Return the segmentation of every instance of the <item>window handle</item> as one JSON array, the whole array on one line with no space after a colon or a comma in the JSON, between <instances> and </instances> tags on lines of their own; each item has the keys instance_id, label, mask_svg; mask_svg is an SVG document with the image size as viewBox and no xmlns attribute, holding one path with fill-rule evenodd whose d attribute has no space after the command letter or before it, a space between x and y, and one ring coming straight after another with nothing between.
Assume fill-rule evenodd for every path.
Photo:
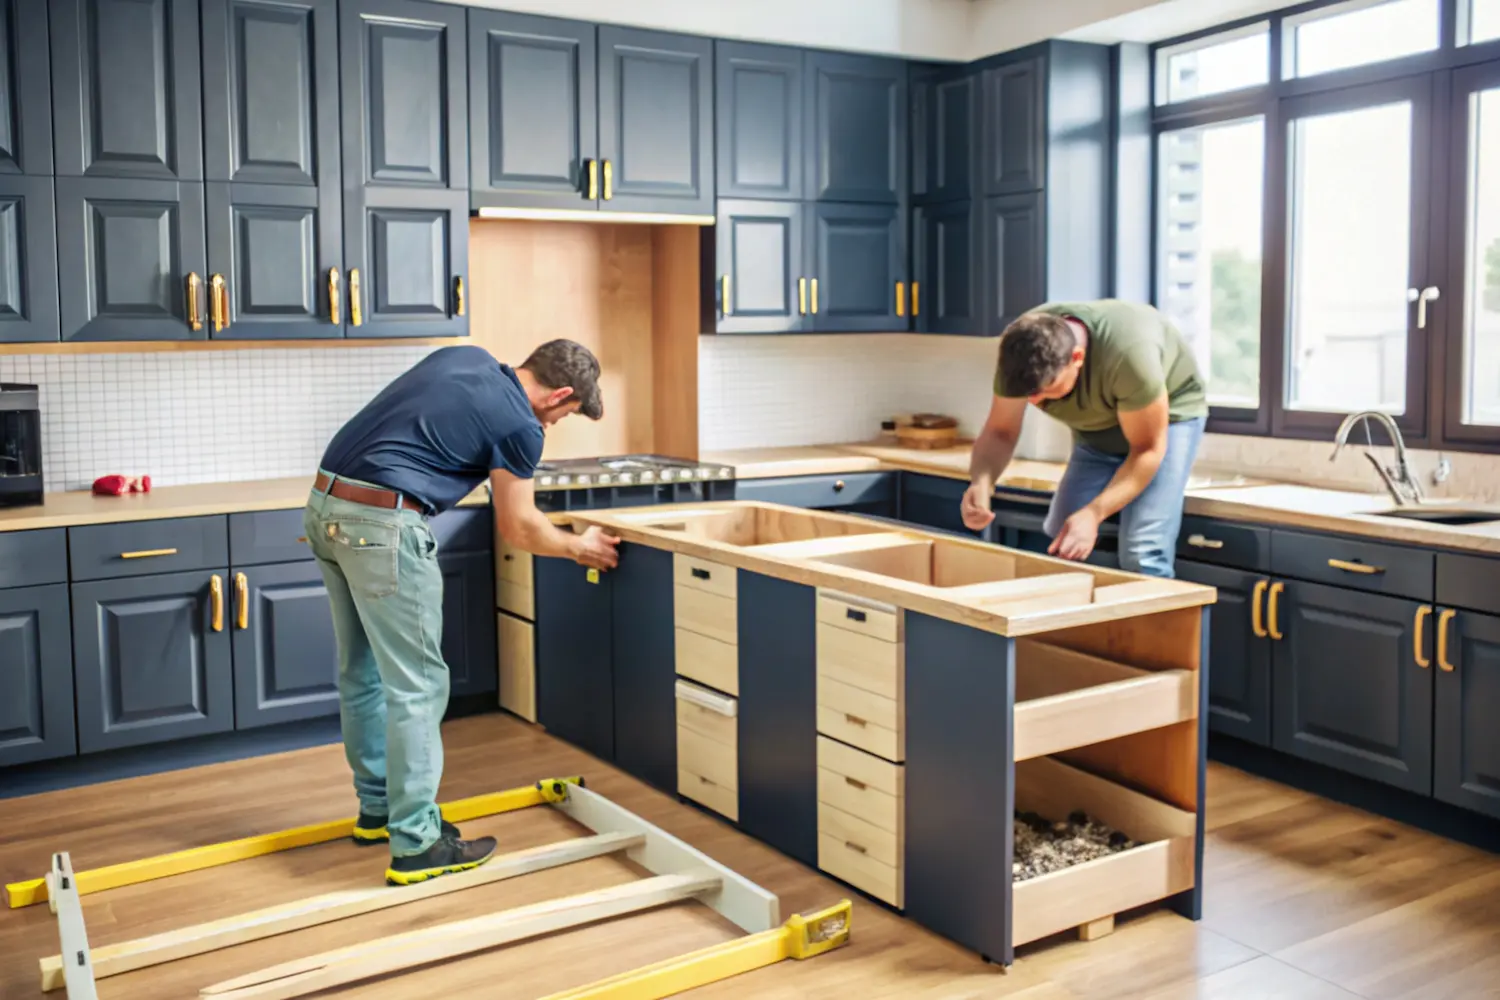
<instances>
[{"instance_id":1,"label":"window handle","mask_svg":"<svg viewBox=\"0 0 1500 1000\"><path fill-rule=\"evenodd\" d=\"M1428 286L1420 290L1413 288L1408 288L1407 297L1409 302L1416 302L1418 307L1417 324L1418 329L1425 329L1427 324L1427 303L1440 299L1440 290L1435 286Z\"/></svg>"}]
</instances>

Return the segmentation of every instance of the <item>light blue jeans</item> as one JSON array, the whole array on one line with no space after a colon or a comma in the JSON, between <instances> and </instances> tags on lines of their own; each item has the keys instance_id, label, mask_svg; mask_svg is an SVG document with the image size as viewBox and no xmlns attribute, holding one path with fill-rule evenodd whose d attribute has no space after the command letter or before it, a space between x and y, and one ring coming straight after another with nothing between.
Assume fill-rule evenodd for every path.
<instances>
[{"instance_id":1,"label":"light blue jeans","mask_svg":"<svg viewBox=\"0 0 1500 1000\"><path fill-rule=\"evenodd\" d=\"M450 674L441 653L443 580L436 556L438 544L423 515L408 509L385 510L347 501L313 490L303 513L306 535L326 582L339 652L338 679L343 740L361 812L387 818L392 856L424 852L439 836L441 817L436 801L444 759L439 727L449 698Z\"/></svg>"},{"instance_id":2,"label":"light blue jeans","mask_svg":"<svg viewBox=\"0 0 1500 1000\"><path fill-rule=\"evenodd\" d=\"M1166 455L1147 488L1120 512L1119 560L1122 570L1171 579L1175 574L1175 549L1182 518L1184 496L1206 421L1202 417L1169 425ZM1051 539L1057 536L1067 518L1099 496L1122 464L1125 457L1108 454L1081 443L1076 445L1052 500L1043 530Z\"/></svg>"}]
</instances>

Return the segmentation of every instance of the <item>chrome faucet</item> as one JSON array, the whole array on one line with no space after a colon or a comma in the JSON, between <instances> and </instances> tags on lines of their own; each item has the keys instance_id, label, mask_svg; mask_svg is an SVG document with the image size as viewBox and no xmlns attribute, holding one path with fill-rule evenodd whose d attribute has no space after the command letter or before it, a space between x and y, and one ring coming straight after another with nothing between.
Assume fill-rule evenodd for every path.
<instances>
[{"instance_id":1,"label":"chrome faucet","mask_svg":"<svg viewBox=\"0 0 1500 1000\"><path fill-rule=\"evenodd\" d=\"M1398 506L1423 503L1424 493L1410 466L1404 440L1396 423L1388 414L1378 411L1361 411L1347 416L1337 431L1334 450L1329 460L1334 461L1347 442L1348 435L1356 424L1373 419L1384 426L1394 446L1395 464L1393 468L1384 467L1368 450L1363 453L1375 468L1387 490ZM1367 425L1366 434L1369 441L1369 430Z\"/></svg>"}]
</instances>

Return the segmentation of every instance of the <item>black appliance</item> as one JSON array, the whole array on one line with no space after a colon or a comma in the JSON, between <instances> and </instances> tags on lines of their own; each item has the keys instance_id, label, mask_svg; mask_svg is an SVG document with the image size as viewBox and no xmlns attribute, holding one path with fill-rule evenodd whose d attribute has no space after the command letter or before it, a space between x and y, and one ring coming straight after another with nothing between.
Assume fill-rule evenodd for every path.
<instances>
[{"instance_id":1,"label":"black appliance","mask_svg":"<svg viewBox=\"0 0 1500 1000\"><path fill-rule=\"evenodd\" d=\"M735 469L731 466L653 455L634 454L580 459L545 461L538 465L534 482L538 508L545 510L571 510L734 499Z\"/></svg>"},{"instance_id":2,"label":"black appliance","mask_svg":"<svg viewBox=\"0 0 1500 1000\"><path fill-rule=\"evenodd\" d=\"M42 434L38 386L25 384L0 383L0 506L40 505L43 501Z\"/></svg>"}]
</instances>

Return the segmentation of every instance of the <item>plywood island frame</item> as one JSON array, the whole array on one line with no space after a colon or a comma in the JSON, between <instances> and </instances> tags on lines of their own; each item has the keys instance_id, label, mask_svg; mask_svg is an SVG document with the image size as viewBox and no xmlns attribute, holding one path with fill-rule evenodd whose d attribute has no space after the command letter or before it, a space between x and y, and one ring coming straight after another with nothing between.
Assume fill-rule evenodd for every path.
<instances>
[{"instance_id":1,"label":"plywood island frame","mask_svg":"<svg viewBox=\"0 0 1500 1000\"><path fill-rule=\"evenodd\" d=\"M738 712L728 680L771 668L790 685L815 672L790 698L816 700L816 746L794 753L816 755L816 800L792 808L817 813L817 867L1004 967L1013 963L1015 947L1071 929L1088 939L1110 932L1116 915L1162 900L1194 920L1201 915L1209 608L1217 598L1212 587L1094 567L889 521L747 501L569 512L556 518L578 530L595 525L620 538L622 564L634 546L671 553L679 688L697 683ZM1014 826L1019 810L1057 822L1079 811L1128 837L1128 848L1030 878L1015 877ZM679 793L723 813L740 792L706 795L680 775L713 774L690 758L698 743L678 735ZM798 635L796 649L783 640L775 655L799 658L794 669L752 659L756 628ZM744 603L773 591L780 595L774 619ZM778 776L756 794L808 785Z\"/></svg>"},{"instance_id":2,"label":"plywood island frame","mask_svg":"<svg viewBox=\"0 0 1500 1000\"><path fill-rule=\"evenodd\" d=\"M601 856L622 855L651 873L650 877L608 888L410 931L298 959L204 987L199 995L216 1000L287 1000L674 903L696 899L747 933L742 937L550 996L545 1000L647 1000L667 996L790 959L806 959L849 942L851 905L848 899L815 914L794 916L781 925L777 897L586 787L581 778L566 778L443 805L443 816L452 823L546 803L592 831L592 835L499 856L478 868L416 885L340 891L91 950L83 918L80 895L349 836L354 819L291 830L75 874L68 853L54 854L51 869L44 878L6 886L12 908L47 901L57 917L60 953L40 959L42 992L64 989L69 1000L96 1000L98 979Z\"/></svg>"}]
</instances>

